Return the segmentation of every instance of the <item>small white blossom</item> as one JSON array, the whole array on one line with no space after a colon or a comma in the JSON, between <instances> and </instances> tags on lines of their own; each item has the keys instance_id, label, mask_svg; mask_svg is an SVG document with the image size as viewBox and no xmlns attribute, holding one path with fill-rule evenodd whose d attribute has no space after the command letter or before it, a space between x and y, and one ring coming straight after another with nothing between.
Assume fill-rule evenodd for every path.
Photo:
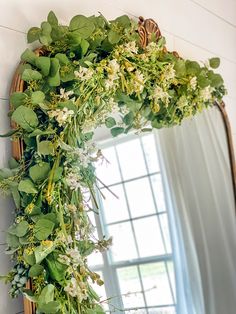
<instances>
[{"instance_id":1,"label":"small white blossom","mask_svg":"<svg viewBox=\"0 0 236 314\"><path fill-rule=\"evenodd\" d=\"M81 68L80 66L79 71L74 71L74 74L76 78L78 78L83 81L90 80L88 79L92 78L93 74L94 74L94 70L90 68L82 67Z\"/></svg>"},{"instance_id":2,"label":"small white blossom","mask_svg":"<svg viewBox=\"0 0 236 314\"><path fill-rule=\"evenodd\" d=\"M80 254L80 253L77 248L73 249L67 249L66 252L67 256L70 258L71 262L71 264L77 267L78 265L82 265L83 263L82 258Z\"/></svg>"},{"instance_id":3,"label":"small white blossom","mask_svg":"<svg viewBox=\"0 0 236 314\"><path fill-rule=\"evenodd\" d=\"M172 64L165 66L165 67L162 73L163 76L166 81L169 81L175 78L175 71L173 67L173 64Z\"/></svg>"},{"instance_id":4,"label":"small white blossom","mask_svg":"<svg viewBox=\"0 0 236 314\"><path fill-rule=\"evenodd\" d=\"M134 89L136 93L142 93L142 92L144 88L144 75L140 72L142 71L137 70L135 73L135 78L134 76L133 83Z\"/></svg>"},{"instance_id":5,"label":"small white blossom","mask_svg":"<svg viewBox=\"0 0 236 314\"><path fill-rule=\"evenodd\" d=\"M159 51L160 49L157 44L156 42L151 42L147 45L146 50L148 53L152 53L156 51Z\"/></svg>"},{"instance_id":6,"label":"small white blossom","mask_svg":"<svg viewBox=\"0 0 236 314\"><path fill-rule=\"evenodd\" d=\"M79 285L74 277L72 277L68 282L66 287L64 289L65 293L66 292L73 297L77 297L78 301L81 302L84 300L86 300L88 296L87 297L87 292L86 285L82 282L79 283Z\"/></svg>"},{"instance_id":7,"label":"small white blossom","mask_svg":"<svg viewBox=\"0 0 236 314\"><path fill-rule=\"evenodd\" d=\"M132 53L138 54L137 53L138 51L138 47L136 46L136 42L134 41L130 42L129 42L124 45L125 49L125 52Z\"/></svg>"},{"instance_id":8,"label":"small white blossom","mask_svg":"<svg viewBox=\"0 0 236 314\"><path fill-rule=\"evenodd\" d=\"M65 107L66 108L60 109L52 110L48 112L48 114L50 118L55 118L59 125L60 126L64 125L66 122L70 121L70 118L74 115L74 111L69 109Z\"/></svg>"},{"instance_id":9,"label":"small white blossom","mask_svg":"<svg viewBox=\"0 0 236 314\"><path fill-rule=\"evenodd\" d=\"M65 89L61 88L60 91L60 98L64 100L69 100L69 97L75 93L73 91L69 91L65 92Z\"/></svg>"},{"instance_id":10,"label":"small white blossom","mask_svg":"<svg viewBox=\"0 0 236 314\"><path fill-rule=\"evenodd\" d=\"M192 90L195 90L197 86L197 77L195 76L191 78L189 82L189 84Z\"/></svg>"},{"instance_id":11,"label":"small white blossom","mask_svg":"<svg viewBox=\"0 0 236 314\"><path fill-rule=\"evenodd\" d=\"M72 297L76 297L77 295L77 283L75 278L71 278L71 279L68 283L66 287L65 286L64 291L71 295Z\"/></svg>"},{"instance_id":12,"label":"small white blossom","mask_svg":"<svg viewBox=\"0 0 236 314\"><path fill-rule=\"evenodd\" d=\"M67 174L66 178L66 182L71 189L71 190L75 190L75 191L79 189L80 187L81 189L81 176L77 173L71 172Z\"/></svg>"},{"instance_id":13,"label":"small white blossom","mask_svg":"<svg viewBox=\"0 0 236 314\"><path fill-rule=\"evenodd\" d=\"M71 260L68 256L60 254L58 258L58 261L61 263L69 266L71 262Z\"/></svg>"},{"instance_id":14,"label":"small white blossom","mask_svg":"<svg viewBox=\"0 0 236 314\"><path fill-rule=\"evenodd\" d=\"M157 100L159 100L159 99L163 101L167 106L169 102L170 95L166 92L159 86L157 86L154 90L153 94L153 98Z\"/></svg>"},{"instance_id":15,"label":"small white blossom","mask_svg":"<svg viewBox=\"0 0 236 314\"><path fill-rule=\"evenodd\" d=\"M200 91L200 97L205 103L205 101L209 101L212 97L212 92L214 91L214 87L213 89L209 84L208 86L204 88L204 89Z\"/></svg>"},{"instance_id":16,"label":"small white blossom","mask_svg":"<svg viewBox=\"0 0 236 314\"><path fill-rule=\"evenodd\" d=\"M116 59L112 59L114 60L110 60L108 64L108 72L112 75L113 73L113 75L117 73L118 71L119 73L120 67L120 66Z\"/></svg>"},{"instance_id":17,"label":"small white blossom","mask_svg":"<svg viewBox=\"0 0 236 314\"><path fill-rule=\"evenodd\" d=\"M113 88L115 84L114 85L114 80L110 79L106 79L108 80L105 80L105 84L103 85L105 85L105 89L108 90L112 89Z\"/></svg>"}]
</instances>

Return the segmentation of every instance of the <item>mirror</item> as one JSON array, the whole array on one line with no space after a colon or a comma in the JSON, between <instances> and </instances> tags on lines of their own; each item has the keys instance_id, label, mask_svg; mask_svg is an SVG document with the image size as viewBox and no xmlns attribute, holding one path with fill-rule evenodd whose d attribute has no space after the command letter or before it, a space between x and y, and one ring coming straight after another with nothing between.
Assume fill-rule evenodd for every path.
<instances>
[{"instance_id":1,"label":"mirror","mask_svg":"<svg viewBox=\"0 0 236 314\"><path fill-rule=\"evenodd\" d=\"M113 245L108 252L103 253L103 257L97 253L92 256L88 263L105 278L105 288L100 291L104 299L111 298L109 304L110 311L124 308L126 313L151 313L155 314L166 313L193 313L195 307L196 313L214 313L211 309L227 304L227 313L233 313L236 292L234 278L230 275L235 272L236 251L234 154L232 148L230 128L224 107L216 105L191 119L187 119L179 126L142 135L134 135L112 139L104 127L96 131L96 140L108 162L97 167L97 175L108 187L100 186L104 198L100 197L101 212L100 216L92 214L91 219L97 227L98 236L105 234L113 237ZM189 290L194 295L193 300L186 300L184 296ZM112 195L110 189L119 199Z\"/></svg>"}]
</instances>

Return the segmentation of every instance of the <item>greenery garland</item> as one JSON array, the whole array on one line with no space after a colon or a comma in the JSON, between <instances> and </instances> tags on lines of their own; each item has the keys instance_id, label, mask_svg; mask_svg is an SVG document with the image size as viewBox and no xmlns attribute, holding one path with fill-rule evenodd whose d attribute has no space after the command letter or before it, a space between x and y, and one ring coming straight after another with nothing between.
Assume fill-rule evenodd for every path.
<instances>
[{"instance_id":1,"label":"greenery garland","mask_svg":"<svg viewBox=\"0 0 236 314\"><path fill-rule=\"evenodd\" d=\"M196 61L184 60L166 50L164 37L150 43L143 49L140 45L137 31L138 25L126 15L109 22L102 15L87 17L80 15L73 17L68 26L60 25L54 13L50 12L46 21L42 22L41 27L32 27L28 33L28 43L39 41L43 46L41 55L36 55L31 49L26 49L21 58L23 62L20 68L21 77L26 83L26 91L13 93L10 99L12 106L10 114L12 120L17 124L17 128L4 136L11 136L13 140L22 139L24 144L24 153L20 161L10 159L9 168L0 169L0 187L2 191L11 191L15 202L16 211L14 222L7 231L7 253L12 255L14 267L5 278L11 284L10 295L15 298L20 293L36 304L37 313L85 313L89 314L104 313L98 296L91 286L92 283L103 284L99 275L89 269L86 257L93 252L108 249L111 239L94 239L92 225L88 217L88 211L95 209L90 208L87 195L90 194L96 206L95 190L96 184L94 162L102 158L102 154L91 141L96 128L103 125L110 129L113 137L133 129L143 131L180 124L183 118L192 116L222 99L225 92L222 78L211 69L219 66L219 58L214 58L201 66ZM33 290L25 289L26 283L31 278Z\"/></svg>"}]
</instances>

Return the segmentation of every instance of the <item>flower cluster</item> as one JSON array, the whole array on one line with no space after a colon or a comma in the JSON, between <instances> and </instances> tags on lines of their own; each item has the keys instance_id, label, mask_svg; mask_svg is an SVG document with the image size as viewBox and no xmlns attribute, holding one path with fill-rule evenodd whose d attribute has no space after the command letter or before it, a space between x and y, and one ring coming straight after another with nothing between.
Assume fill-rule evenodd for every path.
<instances>
[{"instance_id":1,"label":"flower cluster","mask_svg":"<svg viewBox=\"0 0 236 314\"><path fill-rule=\"evenodd\" d=\"M59 109L48 111L49 118L53 119L54 118L55 118L59 125L59 126L63 126L65 123L69 122L71 118L74 114L74 111L69 109L65 107L66 108L60 109Z\"/></svg>"}]
</instances>

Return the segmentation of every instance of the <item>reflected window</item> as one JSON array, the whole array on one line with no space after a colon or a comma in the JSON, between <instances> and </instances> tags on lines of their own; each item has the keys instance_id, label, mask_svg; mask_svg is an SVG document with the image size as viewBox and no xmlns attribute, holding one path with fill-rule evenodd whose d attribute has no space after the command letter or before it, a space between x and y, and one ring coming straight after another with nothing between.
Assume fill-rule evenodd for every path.
<instances>
[{"instance_id":1,"label":"reflected window","mask_svg":"<svg viewBox=\"0 0 236 314\"><path fill-rule=\"evenodd\" d=\"M90 267L101 274L105 281L105 286L99 292L107 311L118 313L172 314L176 313L176 295L174 267L167 206L157 148L154 133L138 137L128 136L124 138L112 140L101 147L105 159L103 163L97 167L98 184L101 191L98 195L100 207L100 215L90 213L91 221L96 225L95 236L101 238L105 235L113 237L113 244L109 251L102 253L93 253L89 260ZM118 198L113 195L101 182L105 184Z\"/></svg>"}]
</instances>

